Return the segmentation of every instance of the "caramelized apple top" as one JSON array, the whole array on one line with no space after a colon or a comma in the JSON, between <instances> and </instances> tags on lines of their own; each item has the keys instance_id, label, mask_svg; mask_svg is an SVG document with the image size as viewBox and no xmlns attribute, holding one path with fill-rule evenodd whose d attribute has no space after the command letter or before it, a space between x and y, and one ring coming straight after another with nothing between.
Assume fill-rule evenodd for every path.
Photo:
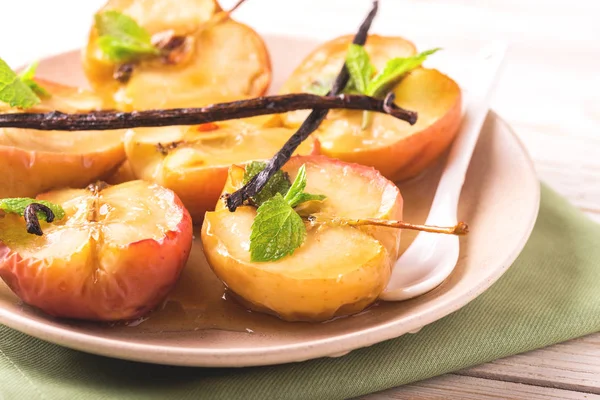
<instances>
[{"instance_id":1,"label":"caramelized apple top","mask_svg":"<svg viewBox=\"0 0 600 400\"><path fill-rule=\"evenodd\" d=\"M385 250L381 243L372 237L357 229L346 227L328 227L324 229L316 229L308 234L303 245L294 252L293 256L283 258L279 260L259 264L262 270L285 274L285 276L301 279L319 278L324 279L331 279L355 269L355 265L362 265L378 259L385 254ZM220 238L223 248L219 251L228 255L239 262L250 264L249 240L251 232L251 227L256 214L250 207L241 207L233 213L225 210L207 214L207 223L210 227L210 235Z\"/></svg>"},{"instance_id":2,"label":"caramelized apple top","mask_svg":"<svg viewBox=\"0 0 600 400\"><path fill-rule=\"evenodd\" d=\"M176 230L183 217L183 206L175 206L174 193L157 185L148 184L142 181L132 181L115 187L104 188L92 185L87 189L74 189L52 192L37 197L62 206L65 211L66 217L51 224L40 221L44 233L43 237L31 235L25 231L22 218L15 215L6 215L0 219L0 241L14 251L25 257L34 257L40 259L56 257L66 257L78 253L81 246L124 246L147 239L160 240L170 231Z\"/></svg>"},{"instance_id":3,"label":"caramelized apple top","mask_svg":"<svg viewBox=\"0 0 600 400\"><path fill-rule=\"evenodd\" d=\"M304 164L306 171L306 192L323 194L327 197L323 202L319 202L318 212L329 216L363 218L367 216L377 218L397 217L401 215L402 204L398 189L371 168L345 163L319 156L298 156L292 158L283 169L294 179L300 167ZM354 265L366 263L381 256L386 248L390 257L396 257L399 235L399 230L375 229L361 229L339 226L323 226L309 230L305 243L290 256L274 262L260 263L260 269L275 271L285 271L286 276L294 276L300 278L309 278L310 274L316 274L320 277L334 277L354 268ZM207 214L210 235L220 239L232 257L246 263L250 263L249 239L252 224L256 215L256 208L249 206L242 206L232 213L227 210L220 201L215 212ZM245 168L238 166L232 166L223 193L229 193L242 186Z\"/></svg>"},{"instance_id":4,"label":"caramelized apple top","mask_svg":"<svg viewBox=\"0 0 600 400\"><path fill-rule=\"evenodd\" d=\"M424 130L446 115L451 109L460 104L460 89L454 81L438 71L431 69L420 68L411 72L394 88L395 102L401 107L418 112L418 121L412 126L387 115L379 114L372 114L372 123L368 129L362 129L363 116L361 112L346 110L333 110L326 121L321 125L318 136L324 147L335 151L344 152L360 151L366 147L380 147L388 145L418 133Z\"/></svg>"},{"instance_id":5,"label":"caramelized apple top","mask_svg":"<svg viewBox=\"0 0 600 400\"><path fill-rule=\"evenodd\" d=\"M305 192L322 194L327 197L324 201L319 203L318 212L322 214L344 218L382 218L390 209L398 199L399 193L398 188L382 177L372 168L332 160L322 156L295 156L284 166L283 171L289 174L290 180L294 180L299 169L303 164L306 169L306 185ZM235 165L230 168L227 182L223 190L223 194L232 192L243 187L244 167ZM216 210L226 209L224 202L218 202ZM343 187L343 191L338 189Z\"/></svg>"},{"instance_id":6,"label":"caramelized apple top","mask_svg":"<svg viewBox=\"0 0 600 400\"><path fill-rule=\"evenodd\" d=\"M318 208L314 210L306 210L313 214L317 213L331 217L352 218L400 218L402 214L403 203L397 186L381 176L375 169L361 165L347 163L321 156L313 155L309 156L294 156L283 168L290 176L293 181L299 169L304 164L306 169L307 183L305 190L308 193L317 193L326 196L325 200L319 203ZM358 229L370 234L386 247L391 258L396 257L399 247L399 230L387 228L362 227ZM241 166L234 165L230 169L226 183L222 193L229 194L242 187L245 169ZM256 208L249 206L242 206L233 213L228 211L223 201L219 201L215 209L218 212L237 214L242 209L256 216Z\"/></svg>"},{"instance_id":7,"label":"caramelized apple top","mask_svg":"<svg viewBox=\"0 0 600 400\"><path fill-rule=\"evenodd\" d=\"M187 0L183 1L165 0L154 1L146 0L111 0L99 11L116 10L132 18L151 35L179 35L185 38L186 50L175 63L166 63L159 57L136 61L132 67L133 72L124 84L114 78L118 67L103 54L98 45L98 34L95 26L91 29L88 44L83 53L83 67L92 87L108 101L112 101L116 107L127 111L132 110L187 107L198 106L256 96L264 93L270 82L270 61L263 40L250 28L227 17L221 20L222 11L216 0Z\"/></svg>"},{"instance_id":8,"label":"caramelized apple top","mask_svg":"<svg viewBox=\"0 0 600 400\"><path fill-rule=\"evenodd\" d=\"M318 212L326 215L347 218L364 218L364 216L371 216L375 218L383 217L398 199L399 193L397 188L384 179L374 179L376 176L373 169L366 167L357 167L356 165L338 162L327 163L327 168L323 167L322 157L308 158L309 162L304 162L307 158L299 157L294 157L282 169L287 172L293 182L300 166L305 164L307 179L306 192L323 194L327 197L325 201L319 203ZM344 187L343 191L336 188ZM370 180L370 185L365 183Z\"/></svg>"},{"instance_id":9,"label":"caramelized apple top","mask_svg":"<svg viewBox=\"0 0 600 400\"><path fill-rule=\"evenodd\" d=\"M383 147L424 130L444 116L460 102L460 88L453 80L436 70L421 68L417 68L405 76L393 89L396 105L419 113L417 123L413 126L383 114L372 114L372 122L367 130L363 128L363 113L359 111L343 110L331 110L327 118L320 126L317 135L324 149L336 153L358 152L366 148ZM293 73L281 89L283 93L310 91L313 84L327 82L332 73L338 70L344 63L350 41L350 36L343 36L322 45L310 54ZM385 37L371 34L364 46L376 71L381 70L386 62L395 57L408 57L416 54L416 49L412 43L398 37ZM307 114L303 110L285 114L283 118L284 125L295 127L302 123Z\"/></svg>"}]
</instances>

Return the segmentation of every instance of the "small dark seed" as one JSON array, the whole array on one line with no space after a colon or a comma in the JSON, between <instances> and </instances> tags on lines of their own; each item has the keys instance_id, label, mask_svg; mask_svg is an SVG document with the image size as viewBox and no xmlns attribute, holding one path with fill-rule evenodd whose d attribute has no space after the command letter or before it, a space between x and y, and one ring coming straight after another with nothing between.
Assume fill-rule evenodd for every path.
<instances>
[{"instance_id":1,"label":"small dark seed","mask_svg":"<svg viewBox=\"0 0 600 400\"><path fill-rule=\"evenodd\" d=\"M118 66L116 70L115 70L113 74L113 78L121 83L125 84L126 83L130 80L134 70L134 64L132 63L126 63Z\"/></svg>"}]
</instances>

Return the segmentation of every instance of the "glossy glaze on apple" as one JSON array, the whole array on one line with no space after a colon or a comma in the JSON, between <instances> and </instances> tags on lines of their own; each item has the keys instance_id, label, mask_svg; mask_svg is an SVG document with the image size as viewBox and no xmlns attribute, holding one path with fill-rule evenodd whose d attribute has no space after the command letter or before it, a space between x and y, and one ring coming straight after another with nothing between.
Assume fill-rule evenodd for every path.
<instances>
[{"instance_id":1,"label":"glossy glaze on apple","mask_svg":"<svg viewBox=\"0 0 600 400\"><path fill-rule=\"evenodd\" d=\"M461 92L459 86L449 77L434 69L417 68L406 75L393 89L396 105L418 113L417 123L413 126L384 114L373 114L369 129L362 129L363 112L347 110L332 110L314 135L320 140L322 154L346 161L372 166L389 179L396 181L416 176L435 161L450 144L458 130L461 116ZM288 79L281 90L282 94L309 90L311 83L326 80L343 65L351 37L343 36L324 43L307 56ZM381 69L390 58L397 57L408 57L416 54L416 48L412 43L401 38L370 35L365 48L377 70ZM308 112L298 111L285 114L283 118L285 126L296 127L301 124Z\"/></svg>"},{"instance_id":2,"label":"glossy glaze on apple","mask_svg":"<svg viewBox=\"0 0 600 400\"><path fill-rule=\"evenodd\" d=\"M23 301L55 316L90 320L111 321L136 318L155 308L171 290L187 260L191 246L192 236L191 217L174 193L159 186L141 181L134 181L107 188L93 186L87 189L68 189L48 193L38 198L62 205L67 217L53 223L40 222L45 235L37 236L26 233L22 217L11 214L0 217L0 276Z\"/></svg>"},{"instance_id":3,"label":"glossy glaze on apple","mask_svg":"<svg viewBox=\"0 0 600 400\"><path fill-rule=\"evenodd\" d=\"M289 322L267 313L251 311L233 294L213 272L206 259L200 238L202 229L197 226L189 259L177 283L164 302L155 309L138 319L103 325L94 328L109 329L116 333L121 333L127 337L150 334L173 335L174 338L188 336L222 335L232 332L239 334L273 334L289 329ZM371 312L373 307L381 307L380 303L374 303L363 311L350 317L362 315ZM295 326L301 325L308 329L315 322L294 322Z\"/></svg>"},{"instance_id":4,"label":"glossy glaze on apple","mask_svg":"<svg viewBox=\"0 0 600 400\"><path fill-rule=\"evenodd\" d=\"M277 261L257 263L250 261L249 238L256 211L255 207L241 206L233 214L220 203L215 212L207 213L203 224L202 239L208 261L218 277L252 309L275 314L286 320L324 321L337 316L357 313L375 301L386 285L390 275L393 261L397 258L400 241L400 230L381 227L322 226L309 228L304 244L291 255ZM318 210L321 214L352 218L364 217L402 219L402 200L398 188L372 168L346 163L321 156L295 156L283 167L293 180L299 167L305 164L307 177L307 192L323 194L328 197ZM230 193L241 186L244 168L233 166L223 192Z\"/></svg>"},{"instance_id":5,"label":"glossy glaze on apple","mask_svg":"<svg viewBox=\"0 0 600 400\"><path fill-rule=\"evenodd\" d=\"M104 96L107 101L113 101L118 109L133 110L198 106L256 96L263 94L271 82L271 67L267 50L260 36L249 27L229 18L211 25L206 24L222 10L216 0L186 0L182 1L166 0L111 0L99 11L116 10L132 18L152 35L168 32L191 39L191 48L185 59L175 65L165 65L161 60L149 60L138 63L129 81L123 85L113 78L115 65L106 61L96 43L98 35L93 26L83 56L83 67L92 87Z\"/></svg>"}]
</instances>

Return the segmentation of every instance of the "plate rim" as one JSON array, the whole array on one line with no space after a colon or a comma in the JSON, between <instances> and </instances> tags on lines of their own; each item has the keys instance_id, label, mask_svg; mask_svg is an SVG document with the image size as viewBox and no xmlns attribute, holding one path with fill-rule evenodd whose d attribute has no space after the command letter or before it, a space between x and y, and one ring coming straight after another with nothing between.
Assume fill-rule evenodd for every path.
<instances>
[{"instance_id":1,"label":"plate rim","mask_svg":"<svg viewBox=\"0 0 600 400\"><path fill-rule=\"evenodd\" d=\"M28 335L54 344L84 352L118 359L162 365L200 367L236 367L263 366L303 361L323 357L338 357L357 349L366 347L416 331L460 309L479 296L496 282L511 266L523 249L533 230L539 212L541 189L532 158L526 148L510 125L493 110L489 110L487 118L493 118L516 142L526 161L527 169L538 181L533 194L533 210L523 235L518 244L489 275L482 278L478 285L467 290L455 298L439 302L429 309L426 315L415 316L403 321L392 321L372 327L340 335L332 336L301 343L281 345L264 348L211 349L176 346L169 346L128 342L70 330L67 326L50 326L41 321L33 320L21 313L15 313L0 307L0 324ZM65 52L51 57L57 57L69 52Z\"/></svg>"}]
</instances>

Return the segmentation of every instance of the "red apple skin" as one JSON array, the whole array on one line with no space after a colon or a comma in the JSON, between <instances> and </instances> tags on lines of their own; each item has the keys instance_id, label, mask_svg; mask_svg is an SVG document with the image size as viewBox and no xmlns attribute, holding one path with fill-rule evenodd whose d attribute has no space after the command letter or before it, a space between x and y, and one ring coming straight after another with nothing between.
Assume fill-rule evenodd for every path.
<instances>
[{"instance_id":1,"label":"red apple skin","mask_svg":"<svg viewBox=\"0 0 600 400\"><path fill-rule=\"evenodd\" d=\"M191 247L193 234L191 217L175 194L175 203L183 212L183 216L176 229L167 232L161 240L147 239L135 242L123 247L106 247L101 256L84 248L67 259L37 259L30 257L25 258L0 242L0 276L17 296L26 303L56 317L100 321L115 321L136 319L151 311L161 303L177 281L188 258ZM98 255L111 266L111 271L97 269ZM86 247L92 243L87 241ZM44 195L37 197L44 199Z\"/></svg>"}]
</instances>

